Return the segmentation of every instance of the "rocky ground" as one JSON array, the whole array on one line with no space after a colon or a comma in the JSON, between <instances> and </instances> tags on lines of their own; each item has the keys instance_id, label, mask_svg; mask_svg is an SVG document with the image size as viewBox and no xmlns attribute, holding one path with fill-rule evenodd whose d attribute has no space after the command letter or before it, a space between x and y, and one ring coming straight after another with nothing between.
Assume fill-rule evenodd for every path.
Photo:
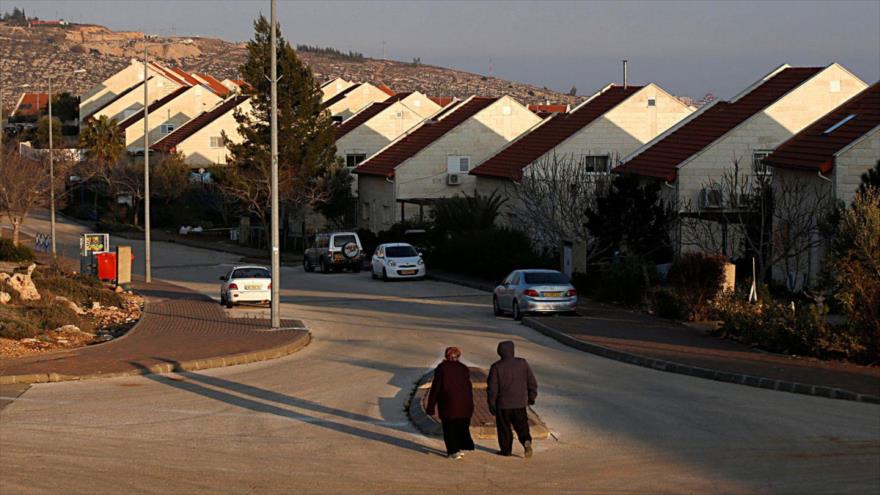
<instances>
[{"instance_id":1,"label":"rocky ground","mask_svg":"<svg viewBox=\"0 0 880 495\"><path fill-rule=\"evenodd\" d=\"M35 353L74 348L108 341L123 335L140 319L144 302L143 297L120 288L114 290L77 275L71 268L71 262L51 265L45 260L38 259L41 265L32 264L26 268L3 262L0 267L0 358L19 357Z\"/></svg>"},{"instance_id":2,"label":"rocky ground","mask_svg":"<svg viewBox=\"0 0 880 495\"><path fill-rule=\"evenodd\" d=\"M143 51L143 33L112 31L101 26L83 25L26 28L0 23L0 77L4 110L9 111L23 90L22 85L29 84L27 91L45 91L46 77L53 74L56 90L80 94L129 64L131 57L141 58ZM433 96L467 97L471 95L496 96L507 94L527 103L577 103L578 98L544 88L441 67L388 60L364 59L359 60L302 51L301 55L320 81L340 76L350 80L381 82L399 92L417 90ZM163 37L150 42L150 55L170 65L178 65L186 70L211 74L219 79L238 78L238 68L246 57L245 43L229 43L219 39L190 37ZM72 74L78 68L87 69L85 74Z\"/></svg>"}]
</instances>

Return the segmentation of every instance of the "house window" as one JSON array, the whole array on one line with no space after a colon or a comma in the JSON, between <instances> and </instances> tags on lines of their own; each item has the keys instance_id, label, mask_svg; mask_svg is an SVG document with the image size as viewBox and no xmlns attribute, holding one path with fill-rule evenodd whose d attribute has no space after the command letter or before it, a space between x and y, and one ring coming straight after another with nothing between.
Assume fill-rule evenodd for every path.
<instances>
[{"instance_id":1,"label":"house window","mask_svg":"<svg viewBox=\"0 0 880 495\"><path fill-rule=\"evenodd\" d=\"M359 153L346 154L346 167L350 168L354 168L358 166L362 162L366 159L366 154Z\"/></svg>"},{"instance_id":2,"label":"house window","mask_svg":"<svg viewBox=\"0 0 880 495\"><path fill-rule=\"evenodd\" d=\"M222 136L211 136L210 139L210 147L213 148L220 148L224 147L224 145Z\"/></svg>"},{"instance_id":3,"label":"house window","mask_svg":"<svg viewBox=\"0 0 880 495\"><path fill-rule=\"evenodd\" d=\"M650 107L655 107L656 105L656 99L654 98L649 98L647 101L647 106Z\"/></svg>"},{"instance_id":4,"label":"house window","mask_svg":"<svg viewBox=\"0 0 880 495\"><path fill-rule=\"evenodd\" d=\"M163 134L168 134L174 131L176 125L172 124L162 124L160 127L160 132Z\"/></svg>"},{"instance_id":5,"label":"house window","mask_svg":"<svg viewBox=\"0 0 880 495\"><path fill-rule=\"evenodd\" d=\"M772 150L757 150L753 152L753 159L752 164L754 173L757 175L771 175L771 168L764 163L764 159L772 153Z\"/></svg>"},{"instance_id":6,"label":"house window","mask_svg":"<svg viewBox=\"0 0 880 495\"><path fill-rule=\"evenodd\" d=\"M600 173L608 172L609 168L609 155L585 155L582 162L589 172Z\"/></svg>"},{"instance_id":7,"label":"house window","mask_svg":"<svg viewBox=\"0 0 880 495\"><path fill-rule=\"evenodd\" d=\"M448 155L447 158L447 172L451 174L466 173L470 170L470 156L454 155Z\"/></svg>"}]
</instances>

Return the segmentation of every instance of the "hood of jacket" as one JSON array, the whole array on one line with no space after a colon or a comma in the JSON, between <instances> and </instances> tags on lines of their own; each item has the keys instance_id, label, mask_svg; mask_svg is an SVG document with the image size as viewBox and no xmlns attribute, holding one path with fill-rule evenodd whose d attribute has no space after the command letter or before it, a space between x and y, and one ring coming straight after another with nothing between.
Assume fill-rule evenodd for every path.
<instances>
[{"instance_id":1,"label":"hood of jacket","mask_svg":"<svg viewBox=\"0 0 880 495\"><path fill-rule=\"evenodd\" d=\"M498 355L503 359L510 359L514 358L515 354L515 349L513 341L503 341L498 344L497 351Z\"/></svg>"}]
</instances>

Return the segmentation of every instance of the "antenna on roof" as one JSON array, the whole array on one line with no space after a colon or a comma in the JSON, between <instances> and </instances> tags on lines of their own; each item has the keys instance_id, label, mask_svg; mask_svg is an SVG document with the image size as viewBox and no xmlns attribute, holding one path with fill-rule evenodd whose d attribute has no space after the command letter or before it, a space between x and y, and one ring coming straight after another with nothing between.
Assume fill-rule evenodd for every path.
<instances>
[{"instance_id":1,"label":"antenna on roof","mask_svg":"<svg viewBox=\"0 0 880 495\"><path fill-rule=\"evenodd\" d=\"M623 88L627 90L628 84L628 62L627 58L622 60L623 80Z\"/></svg>"}]
</instances>

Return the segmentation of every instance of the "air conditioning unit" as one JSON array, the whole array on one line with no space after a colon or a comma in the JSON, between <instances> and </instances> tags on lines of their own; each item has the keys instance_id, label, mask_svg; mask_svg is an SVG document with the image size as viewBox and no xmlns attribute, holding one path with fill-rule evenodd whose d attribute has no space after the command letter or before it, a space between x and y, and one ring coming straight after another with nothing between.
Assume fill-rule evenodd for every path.
<instances>
[{"instance_id":1,"label":"air conditioning unit","mask_svg":"<svg viewBox=\"0 0 880 495\"><path fill-rule=\"evenodd\" d=\"M720 187L706 187L701 190L700 197L700 204L703 209L717 209L722 208L723 204L722 197L722 192Z\"/></svg>"},{"instance_id":2,"label":"air conditioning unit","mask_svg":"<svg viewBox=\"0 0 880 495\"><path fill-rule=\"evenodd\" d=\"M460 176L463 174L453 173L448 173L447 176L447 185L460 185L462 181L462 177Z\"/></svg>"}]
</instances>

